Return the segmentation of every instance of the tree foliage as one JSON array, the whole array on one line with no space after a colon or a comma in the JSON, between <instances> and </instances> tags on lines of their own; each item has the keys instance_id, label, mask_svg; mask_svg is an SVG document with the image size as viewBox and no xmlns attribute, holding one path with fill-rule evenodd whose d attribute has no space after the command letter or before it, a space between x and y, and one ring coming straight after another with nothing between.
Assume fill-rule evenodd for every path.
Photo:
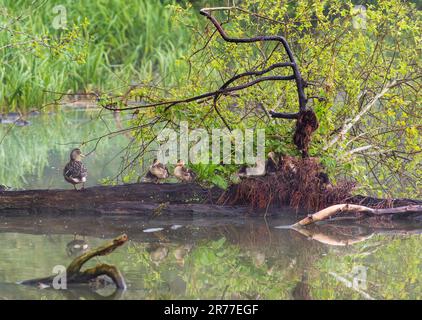
<instances>
[{"instance_id":1,"label":"tree foliage","mask_svg":"<svg viewBox=\"0 0 422 320\"><path fill-rule=\"evenodd\" d=\"M421 16L415 4L397 0L384 0L368 3L362 13L351 1L316 1L245 0L239 6L212 13L231 37L249 37L259 35L282 35L287 39L294 53L303 77L307 83L308 106L317 114L320 126L314 135L310 151L311 156L319 157L332 177L356 179L360 187L371 194L389 196L415 194L421 196L422 131L419 88L421 78L420 42ZM225 121L233 128L266 128L267 149L293 155L298 154L292 142L294 122L270 118L267 111L271 109L282 112L296 112L298 105L294 81L270 81L219 98L217 105L207 99L171 106L137 109L137 123L141 125L155 119L155 128L177 127L180 120L188 120L190 128L201 127L209 129L226 126ZM168 89L164 95L165 99L174 100L193 96L218 89L228 79L243 72L264 69L276 63L288 61L285 50L275 43L236 44L225 42L216 31L213 24L193 26L192 50L176 62L180 76L176 87ZM152 103L163 100L163 93L141 84L128 95L142 96L144 103ZM191 21L191 10L175 4L175 19ZM155 136L149 127L136 134L144 143ZM288 75L290 70L276 69L268 75ZM236 85L246 81L242 78Z\"/></svg>"}]
</instances>

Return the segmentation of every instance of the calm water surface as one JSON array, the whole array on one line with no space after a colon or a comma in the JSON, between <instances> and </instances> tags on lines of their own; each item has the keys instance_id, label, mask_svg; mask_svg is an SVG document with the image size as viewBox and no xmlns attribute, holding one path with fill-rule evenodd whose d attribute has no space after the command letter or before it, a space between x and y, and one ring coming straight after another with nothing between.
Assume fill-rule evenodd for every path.
<instances>
[{"instance_id":1,"label":"calm water surface","mask_svg":"<svg viewBox=\"0 0 422 320\"><path fill-rule=\"evenodd\" d=\"M186 299L218 299L222 298L237 299L416 299L422 298L421 256L422 250L420 230L411 225L401 226L401 235L388 229L372 230L358 225L311 229L304 235L294 230L276 228L276 226L291 224L290 220L277 218L268 221L258 218L205 220L200 218L148 221L138 218L111 217L91 218L83 217L51 218L41 216L37 218L21 217L1 217L0 222L0 299ZM113 295L113 288L94 291L84 288L61 291L23 286L15 283L22 280L50 275L55 265L68 265L76 252L69 251L69 245L74 239L83 240L91 248L122 233L127 233L131 241L108 256L94 259L87 266L102 262L116 265L124 275L128 284L128 291ZM162 231L144 232L152 228L162 228Z\"/></svg>"}]
</instances>

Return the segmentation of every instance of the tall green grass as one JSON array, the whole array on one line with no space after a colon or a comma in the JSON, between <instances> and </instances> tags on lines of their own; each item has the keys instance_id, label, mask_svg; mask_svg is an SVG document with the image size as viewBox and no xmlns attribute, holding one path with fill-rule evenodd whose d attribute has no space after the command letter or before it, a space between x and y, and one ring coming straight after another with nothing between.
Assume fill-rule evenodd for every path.
<instances>
[{"instance_id":1,"label":"tall green grass","mask_svg":"<svg viewBox=\"0 0 422 320\"><path fill-rule=\"evenodd\" d=\"M164 78L164 84L172 84L178 79L173 69L176 59L181 56L189 45L191 36L189 28L172 19L174 12L166 6L175 2L168 0L138 0L134 1L116 0L83 1L67 0L49 0L37 9L25 0L3 0L0 9L6 9L10 15L17 16L24 14L22 20L17 23L18 29L41 37L46 34L59 38L62 31L54 29L52 22L56 15L52 9L57 5L64 5L67 13L67 25L70 30L73 25L81 25L86 17L89 23L79 42L88 44L86 48L79 48L87 53L85 63L80 63L66 56L58 57L50 54L38 55L28 46L0 49L0 112L23 111L40 107L43 103L50 102L54 96L44 91L66 92L70 90L74 92L97 89L103 91L111 90L140 80L155 78ZM0 30L0 48L14 40L9 33ZM7 23L7 17L0 18L0 25Z\"/></svg>"}]
</instances>

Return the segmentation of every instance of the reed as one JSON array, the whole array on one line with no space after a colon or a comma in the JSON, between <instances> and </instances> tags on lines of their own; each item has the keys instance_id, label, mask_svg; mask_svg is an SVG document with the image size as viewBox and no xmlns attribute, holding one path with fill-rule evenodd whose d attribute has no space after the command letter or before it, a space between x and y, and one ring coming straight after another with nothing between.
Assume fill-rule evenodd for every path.
<instances>
[{"instance_id":1,"label":"reed","mask_svg":"<svg viewBox=\"0 0 422 320\"><path fill-rule=\"evenodd\" d=\"M20 46L0 49L0 112L25 111L38 108L45 103L50 102L55 96L45 91L64 92L82 92L86 90L114 90L119 86L124 87L131 83L146 79L164 79L164 84L169 85L178 79L177 71L172 69L176 61L185 51L190 42L190 31L188 27L177 23L172 17L173 11L167 6L175 1L165 0L160 1L138 0L134 1L114 0L85 1L57 0L48 1L38 8L31 7L27 0L6 0L0 5L0 9L5 10L12 16L17 16L23 12L25 13L18 26L23 30L31 30L31 34L40 36L46 34L59 38L62 31L54 29L52 22L57 14L52 11L56 5L62 5L66 8L67 26L82 25L86 18L89 22L81 39L76 39L87 46L78 48L85 51L85 61L76 61L66 56L58 57L50 54L37 55L31 47ZM0 34L0 48L13 41L10 34L3 30ZM6 23L1 17L0 23Z\"/></svg>"}]
</instances>

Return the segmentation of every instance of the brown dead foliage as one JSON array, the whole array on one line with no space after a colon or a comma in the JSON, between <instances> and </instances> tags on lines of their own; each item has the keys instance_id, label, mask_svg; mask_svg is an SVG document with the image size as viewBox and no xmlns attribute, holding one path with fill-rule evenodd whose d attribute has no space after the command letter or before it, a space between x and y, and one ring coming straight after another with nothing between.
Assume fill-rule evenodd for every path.
<instances>
[{"instance_id":1,"label":"brown dead foliage","mask_svg":"<svg viewBox=\"0 0 422 320\"><path fill-rule=\"evenodd\" d=\"M308 157L308 149L312 134L318 127L319 125L317 118L315 114L312 110L308 109L300 113L296 123L296 127L295 132L293 139L294 143L297 147L299 151L301 151L303 158Z\"/></svg>"},{"instance_id":2,"label":"brown dead foliage","mask_svg":"<svg viewBox=\"0 0 422 320\"><path fill-rule=\"evenodd\" d=\"M220 197L219 204L236 205L242 205L246 204L255 209L264 209L270 206L289 206L297 210L302 209L312 211L319 210L331 205L344 202L351 197L351 192L354 188L354 184L350 182L341 182L336 185L332 185L328 180L318 159L316 158L298 158L287 156L282 156L279 162L277 170L274 174L261 177L250 177L242 180L239 184L233 185Z\"/></svg>"}]
</instances>

